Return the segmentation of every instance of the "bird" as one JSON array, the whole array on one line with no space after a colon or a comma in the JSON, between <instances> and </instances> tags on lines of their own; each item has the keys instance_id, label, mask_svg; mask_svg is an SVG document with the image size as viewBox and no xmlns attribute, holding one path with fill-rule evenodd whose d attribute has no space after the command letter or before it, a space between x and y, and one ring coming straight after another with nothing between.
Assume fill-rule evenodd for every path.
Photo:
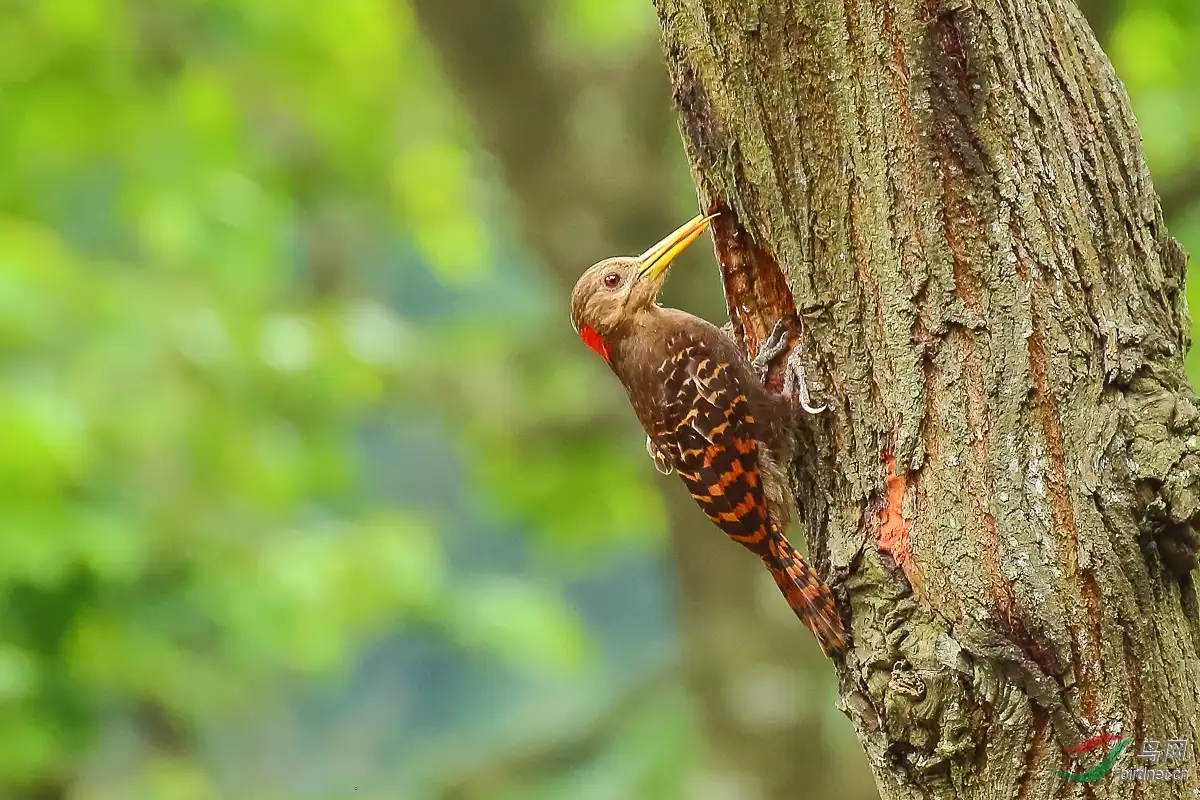
<instances>
[{"instance_id":1,"label":"bird","mask_svg":"<svg viewBox=\"0 0 1200 800\"><path fill-rule=\"evenodd\" d=\"M646 434L647 451L659 472L677 474L707 517L730 538L755 554L769 571L795 615L813 634L826 657L842 655L850 643L831 590L786 538L792 498L786 470L793 456L792 430L797 407L790 398L798 382L801 406L812 412L802 374L789 371L783 394L771 393L755 374L786 348L787 328L780 319L753 363L744 356L729 334L702 318L658 304L657 297L674 259L701 236L715 216L698 215L637 257L613 257L594 264L579 277L571 296L571 323L580 340L606 363L625 389L635 413Z\"/></svg>"}]
</instances>

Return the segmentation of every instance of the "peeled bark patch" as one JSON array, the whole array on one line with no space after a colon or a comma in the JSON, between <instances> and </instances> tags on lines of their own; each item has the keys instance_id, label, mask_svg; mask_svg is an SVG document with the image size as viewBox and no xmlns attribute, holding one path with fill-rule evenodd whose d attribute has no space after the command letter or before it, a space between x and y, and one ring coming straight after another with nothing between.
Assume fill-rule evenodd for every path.
<instances>
[{"instance_id":1,"label":"peeled bark patch","mask_svg":"<svg viewBox=\"0 0 1200 800\"><path fill-rule=\"evenodd\" d=\"M716 239L731 319L750 352L778 317L804 314L806 360L832 412L802 421L797 503L817 562L841 577L857 648L841 672L844 708L858 730L884 797L1045 798L1078 796L1054 771L1087 770L1086 755L1063 752L1101 733L1143 739L1200 741L1200 624L1192 571L1200 505L1200 406L1182 371L1189 327L1183 292L1186 255L1166 231L1126 93L1070 0L657 0L684 143L704 208L723 211ZM1133 797L1136 784L1095 783L1097 796ZM1159 785L1161 797L1190 797L1191 786Z\"/></svg>"}]
</instances>

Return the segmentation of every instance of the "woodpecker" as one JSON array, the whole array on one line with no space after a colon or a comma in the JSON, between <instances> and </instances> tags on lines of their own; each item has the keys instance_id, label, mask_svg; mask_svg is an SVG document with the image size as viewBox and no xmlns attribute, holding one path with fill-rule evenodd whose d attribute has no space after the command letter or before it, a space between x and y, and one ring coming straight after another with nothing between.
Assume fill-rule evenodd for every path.
<instances>
[{"instance_id":1,"label":"woodpecker","mask_svg":"<svg viewBox=\"0 0 1200 800\"><path fill-rule=\"evenodd\" d=\"M701 214L637 257L614 257L593 265L581 276L573 290L571 316L576 333L610 367L625 388L636 415L647 434L647 449L660 473L677 473L708 518L732 539L760 557L797 617L813 632L827 657L843 653L849 643L830 588L820 579L785 537L792 497L785 471L793 455L791 432L795 409L791 400L792 372L782 396L769 392L754 373L785 348L787 332L781 320L753 364L742 355L730 336L709 322L679 310L660 306L656 300L672 261L704 232L712 218ZM801 404L811 412L805 387L799 380Z\"/></svg>"}]
</instances>

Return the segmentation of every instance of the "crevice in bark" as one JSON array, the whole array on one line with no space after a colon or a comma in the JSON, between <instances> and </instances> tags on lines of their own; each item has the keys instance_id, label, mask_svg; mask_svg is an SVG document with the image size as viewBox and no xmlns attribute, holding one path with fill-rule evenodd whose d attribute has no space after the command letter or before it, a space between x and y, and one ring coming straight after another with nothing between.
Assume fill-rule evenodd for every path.
<instances>
[{"instance_id":1,"label":"crevice in bark","mask_svg":"<svg viewBox=\"0 0 1200 800\"><path fill-rule=\"evenodd\" d=\"M775 320L787 319L789 331L797 332L795 301L779 264L768 250L755 242L739 222L736 212L719 199L707 203L707 214L720 214L712 223L712 232L730 319L737 339L747 354L756 353L773 328ZM777 374L772 387L778 390L782 384L782 376Z\"/></svg>"}]
</instances>

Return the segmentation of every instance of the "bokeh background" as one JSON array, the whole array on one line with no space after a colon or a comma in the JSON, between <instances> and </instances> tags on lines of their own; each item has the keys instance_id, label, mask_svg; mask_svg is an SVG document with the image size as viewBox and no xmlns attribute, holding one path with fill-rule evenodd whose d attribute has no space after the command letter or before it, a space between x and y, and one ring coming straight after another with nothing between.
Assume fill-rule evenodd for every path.
<instances>
[{"instance_id":1,"label":"bokeh background","mask_svg":"<svg viewBox=\"0 0 1200 800\"><path fill-rule=\"evenodd\" d=\"M603 256L640 251L696 209L678 136L648 0L8 0L0 3L0 797L6 800L274 798L694 798L875 797L864 763L815 647L752 563L708 526L676 481L655 474L618 385L570 332L566 296L578 272ZM1132 94L1170 228L1193 253L1200 249L1200 6L1192 0L1087 0L1085 9ZM710 254L695 252L677 267L667 299L720 321L721 296Z\"/></svg>"}]
</instances>

